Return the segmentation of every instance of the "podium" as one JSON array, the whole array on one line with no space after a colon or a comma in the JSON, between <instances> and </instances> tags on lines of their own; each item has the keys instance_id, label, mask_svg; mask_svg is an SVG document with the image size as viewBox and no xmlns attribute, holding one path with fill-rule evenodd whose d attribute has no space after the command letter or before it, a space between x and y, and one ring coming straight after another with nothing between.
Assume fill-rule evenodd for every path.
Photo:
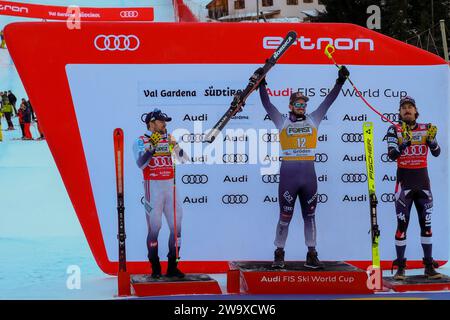
<instances>
[{"instance_id":1,"label":"podium","mask_svg":"<svg viewBox=\"0 0 450 320\"><path fill-rule=\"evenodd\" d=\"M158 279L154 279L149 275L132 275L131 280L132 294L139 297L154 296L163 296L203 294L221 294L222 292L219 285L216 280L212 279L210 276L203 274L186 274L185 278L177 278L173 277L169 278L164 276Z\"/></svg>"},{"instance_id":2,"label":"podium","mask_svg":"<svg viewBox=\"0 0 450 320\"><path fill-rule=\"evenodd\" d=\"M429 279L423 275L417 275L413 276L407 276L405 280L401 281L397 281L391 277L384 277L383 282L384 286L396 292L421 291L439 291L450 290L450 277L445 276L441 279Z\"/></svg>"},{"instance_id":3,"label":"podium","mask_svg":"<svg viewBox=\"0 0 450 320\"><path fill-rule=\"evenodd\" d=\"M273 269L271 266L272 262L264 261L237 261L229 263L230 269L227 275L227 288L229 293L260 294L370 294L374 293L374 289L369 289L367 285L367 275L365 271L357 268L345 262L337 261L332 261L324 262L324 269L312 269L304 267L304 261L298 261L286 262L285 269Z\"/></svg>"}]
</instances>

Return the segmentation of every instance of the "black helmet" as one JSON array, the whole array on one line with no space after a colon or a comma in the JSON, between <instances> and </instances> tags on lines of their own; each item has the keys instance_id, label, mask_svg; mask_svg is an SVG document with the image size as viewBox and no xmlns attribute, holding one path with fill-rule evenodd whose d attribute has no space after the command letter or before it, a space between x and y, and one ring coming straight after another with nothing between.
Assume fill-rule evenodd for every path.
<instances>
[{"instance_id":1,"label":"black helmet","mask_svg":"<svg viewBox=\"0 0 450 320\"><path fill-rule=\"evenodd\" d=\"M167 116L167 114L163 113L162 112L160 109L156 108L153 111L142 115L141 118L141 120L147 124L152 121L159 120L168 122L172 120L172 118Z\"/></svg>"}]
</instances>

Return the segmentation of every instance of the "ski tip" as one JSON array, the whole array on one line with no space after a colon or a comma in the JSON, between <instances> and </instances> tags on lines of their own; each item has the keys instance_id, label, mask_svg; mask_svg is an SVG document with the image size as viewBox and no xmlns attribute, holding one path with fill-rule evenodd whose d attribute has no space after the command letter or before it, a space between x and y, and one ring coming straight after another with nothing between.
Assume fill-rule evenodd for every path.
<instances>
[{"instance_id":1,"label":"ski tip","mask_svg":"<svg viewBox=\"0 0 450 320\"><path fill-rule=\"evenodd\" d=\"M123 136L123 132L122 128L115 128L113 134L115 136Z\"/></svg>"},{"instance_id":2,"label":"ski tip","mask_svg":"<svg viewBox=\"0 0 450 320\"><path fill-rule=\"evenodd\" d=\"M364 122L363 125L363 130L365 130L372 129L373 127L373 123L371 122Z\"/></svg>"},{"instance_id":3,"label":"ski tip","mask_svg":"<svg viewBox=\"0 0 450 320\"><path fill-rule=\"evenodd\" d=\"M288 32L287 36L290 36L294 38L295 40L297 38L297 34L296 31L291 30L291 31Z\"/></svg>"}]
</instances>

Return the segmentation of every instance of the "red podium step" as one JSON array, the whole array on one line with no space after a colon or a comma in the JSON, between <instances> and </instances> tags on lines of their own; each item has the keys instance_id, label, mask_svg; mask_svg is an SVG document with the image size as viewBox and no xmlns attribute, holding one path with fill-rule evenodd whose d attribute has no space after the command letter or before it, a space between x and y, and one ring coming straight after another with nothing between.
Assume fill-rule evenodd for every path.
<instances>
[{"instance_id":1,"label":"red podium step","mask_svg":"<svg viewBox=\"0 0 450 320\"><path fill-rule=\"evenodd\" d=\"M320 270L312 270L303 266L304 262L300 261L292 262L287 262L284 269L273 269L271 266L272 262L251 261L231 262L227 280L228 293L265 294L367 294L374 293L374 290L368 289L367 282L368 277L365 271L357 268L345 262L324 262L324 269Z\"/></svg>"},{"instance_id":2,"label":"red podium step","mask_svg":"<svg viewBox=\"0 0 450 320\"><path fill-rule=\"evenodd\" d=\"M135 275L131 276L131 285L135 295L140 297L151 296L174 295L206 294L221 294L222 292L219 285L216 280L212 279L210 276L202 274L187 274L184 278L180 279L176 278L172 278L162 277L158 279L154 279L149 275Z\"/></svg>"},{"instance_id":3,"label":"red podium step","mask_svg":"<svg viewBox=\"0 0 450 320\"><path fill-rule=\"evenodd\" d=\"M401 281L394 280L393 277L384 277L383 282L384 286L397 292L418 291L441 291L450 290L450 277L446 276L441 279L429 279L423 275L418 275L414 276L407 276L405 280Z\"/></svg>"}]
</instances>

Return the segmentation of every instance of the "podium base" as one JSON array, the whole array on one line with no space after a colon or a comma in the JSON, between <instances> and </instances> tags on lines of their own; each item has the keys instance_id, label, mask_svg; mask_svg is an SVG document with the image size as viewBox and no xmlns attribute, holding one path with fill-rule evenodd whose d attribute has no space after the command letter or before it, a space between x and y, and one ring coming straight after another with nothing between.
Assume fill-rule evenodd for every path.
<instances>
[{"instance_id":1,"label":"podium base","mask_svg":"<svg viewBox=\"0 0 450 320\"><path fill-rule=\"evenodd\" d=\"M140 297L151 296L176 295L207 294L221 294L222 292L219 285L216 280L212 279L210 276L203 274L188 274L183 278L174 278L162 277L158 279L154 279L149 275L133 275L131 278L131 285L135 295Z\"/></svg>"},{"instance_id":2,"label":"podium base","mask_svg":"<svg viewBox=\"0 0 450 320\"><path fill-rule=\"evenodd\" d=\"M304 261L298 261L286 262L285 269L273 269L271 266L272 262L262 261L239 261L230 263L230 270L227 276L227 287L229 293L262 294L371 294L375 291L367 287L367 275L365 271L357 268L347 263L338 261L332 261L324 262L324 269L311 269L304 267Z\"/></svg>"},{"instance_id":3,"label":"podium base","mask_svg":"<svg viewBox=\"0 0 450 320\"><path fill-rule=\"evenodd\" d=\"M384 286L396 292L419 291L441 291L450 290L450 277L446 276L441 279L429 279L423 275L418 275L414 276L407 276L405 280L401 281L396 280L391 277L384 277L383 282Z\"/></svg>"}]
</instances>

